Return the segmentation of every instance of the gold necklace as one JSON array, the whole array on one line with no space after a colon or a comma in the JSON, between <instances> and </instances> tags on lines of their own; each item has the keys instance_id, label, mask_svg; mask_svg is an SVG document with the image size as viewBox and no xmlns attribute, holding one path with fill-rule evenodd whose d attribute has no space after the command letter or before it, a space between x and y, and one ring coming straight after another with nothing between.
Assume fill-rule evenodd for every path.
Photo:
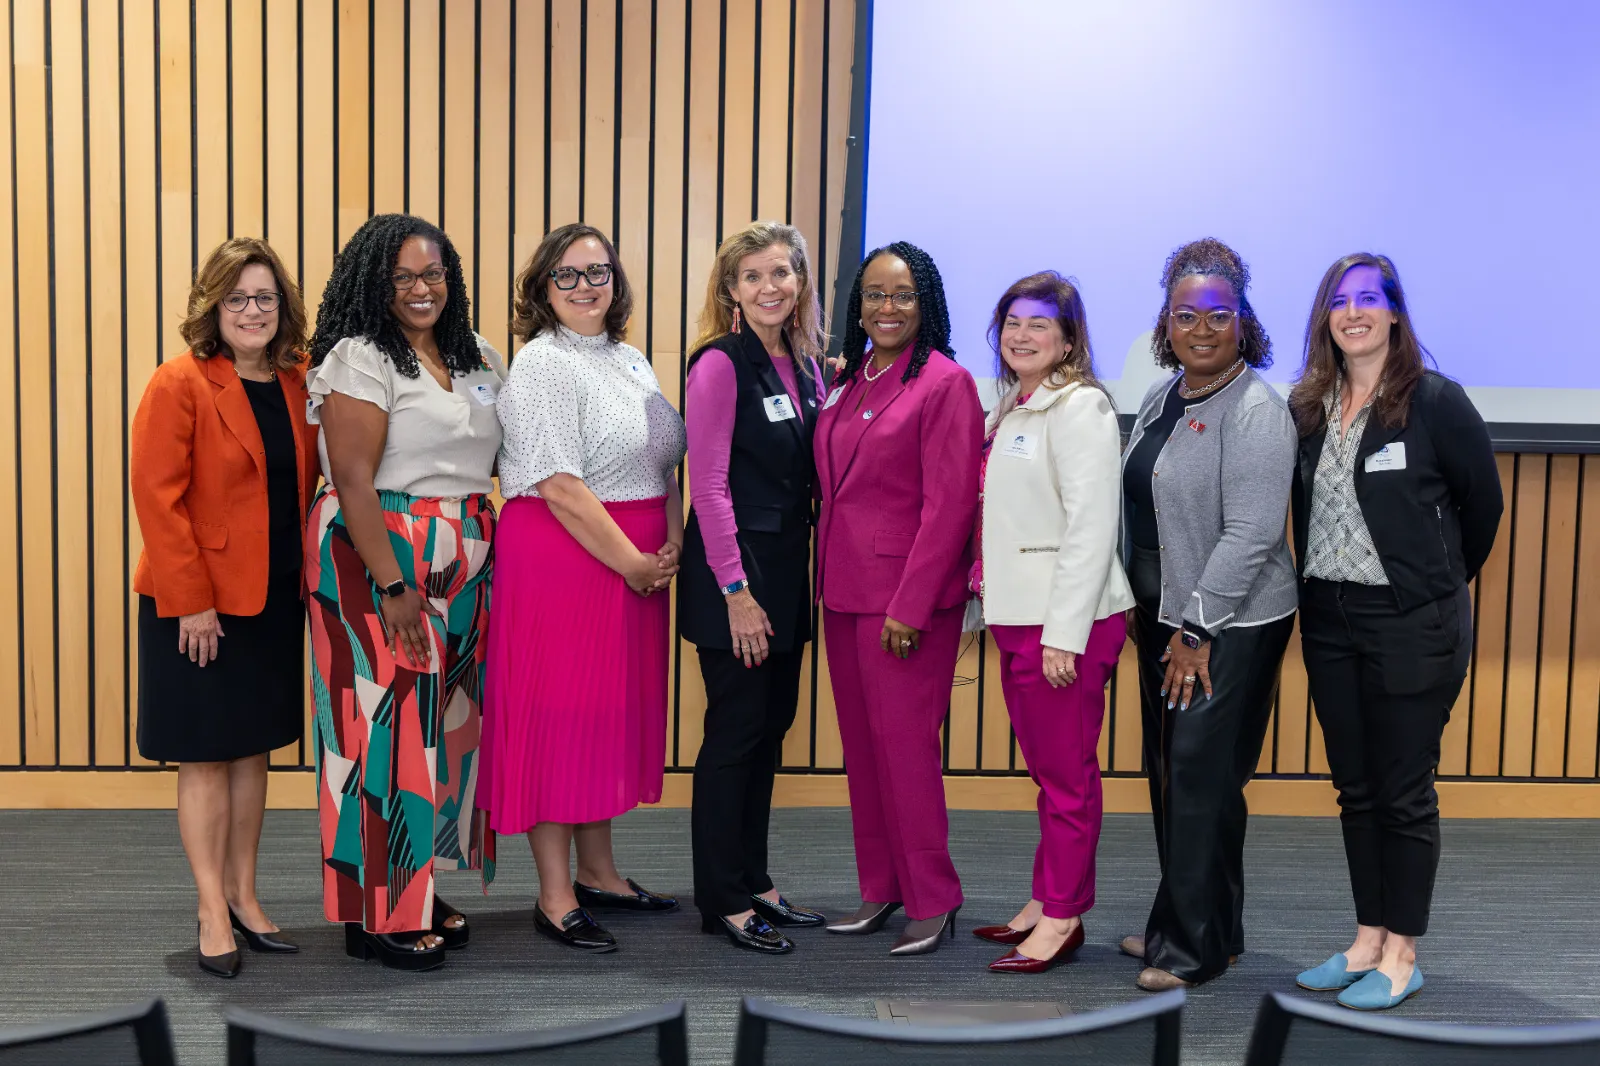
<instances>
[{"instance_id":1,"label":"gold necklace","mask_svg":"<svg viewBox=\"0 0 1600 1066\"><path fill-rule=\"evenodd\" d=\"M261 379L247 378L240 370L236 360L232 360L231 362L237 376L242 380L256 381L262 383ZM276 380L276 368L269 361L267 368L268 378L264 380L268 382Z\"/></svg>"}]
</instances>

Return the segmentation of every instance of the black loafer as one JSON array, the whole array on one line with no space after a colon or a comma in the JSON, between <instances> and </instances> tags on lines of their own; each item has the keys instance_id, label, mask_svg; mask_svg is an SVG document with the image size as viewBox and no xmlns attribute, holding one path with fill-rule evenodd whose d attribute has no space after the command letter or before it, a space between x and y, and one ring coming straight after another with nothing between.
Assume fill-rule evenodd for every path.
<instances>
[{"instance_id":1,"label":"black loafer","mask_svg":"<svg viewBox=\"0 0 1600 1066\"><path fill-rule=\"evenodd\" d=\"M580 907L604 910L625 910L647 912L664 912L676 909L679 903L675 898L650 892L631 879L627 879L627 883L632 890L632 894L615 893L591 888L574 880L573 889Z\"/></svg>"},{"instance_id":2,"label":"black loafer","mask_svg":"<svg viewBox=\"0 0 1600 1066\"><path fill-rule=\"evenodd\" d=\"M781 933L776 930L759 914L753 914L740 926L724 916L703 916L702 921L702 931L706 933L723 933L736 946L769 955L787 954L793 951L794 945Z\"/></svg>"},{"instance_id":3,"label":"black loafer","mask_svg":"<svg viewBox=\"0 0 1600 1066\"><path fill-rule=\"evenodd\" d=\"M756 913L760 915L770 924L777 927L811 927L824 925L827 917L820 912L792 905L780 895L776 903L755 894L752 898L752 906Z\"/></svg>"},{"instance_id":4,"label":"black loafer","mask_svg":"<svg viewBox=\"0 0 1600 1066\"><path fill-rule=\"evenodd\" d=\"M534 928L547 937L566 946L594 953L605 953L617 950L618 945L615 937L601 926L581 907L573 909L563 916L559 926L535 904Z\"/></svg>"},{"instance_id":5,"label":"black loafer","mask_svg":"<svg viewBox=\"0 0 1600 1066\"><path fill-rule=\"evenodd\" d=\"M241 934L250 950L259 953L295 953L299 951L299 947L279 931L260 933L250 930L230 907L229 911L231 926Z\"/></svg>"}]
</instances>

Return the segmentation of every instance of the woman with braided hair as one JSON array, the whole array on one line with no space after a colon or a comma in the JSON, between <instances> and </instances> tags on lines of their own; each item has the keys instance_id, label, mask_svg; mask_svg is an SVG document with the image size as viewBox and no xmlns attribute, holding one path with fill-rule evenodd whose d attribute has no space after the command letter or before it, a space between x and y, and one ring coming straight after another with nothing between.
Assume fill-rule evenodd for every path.
<instances>
[{"instance_id":1,"label":"woman with braided hair","mask_svg":"<svg viewBox=\"0 0 1600 1066\"><path fill-rule=\"evenodd\" d=\"M500 354L473 332L460 260L447 236L423 219L389 213L369 220L353 235L337 259L322 299L311 347L310 421L321 425L319 448L325 487L312 504L306 535L305 564L313 648L317 773L327 918L345 924L347 954L398 969L427 970L444 963L443 949L466 946L467 920L435 895L434 868L482 869L485 882L493 878L492 838L474 804L495 514L487 498L502 432L494 405L504 374Z\"/></svg>"},{"instance_id":2,"label":"woman with braided hair","mask_svg":"<svg viewBox=\"0 0 1600 1066\"><path fill-rule=\"evenodd\" d=\"M852 917L826 927L833 933L868 934L879 930L902 905L911 921L890 954L927 954L954 932L954 917L963 900L959 880L949 855L940 734L958 656L970 555L968 544L976 512L983 415L972 376L951 358L948 311L940 275L929 255L913 245L898 241L869 253L852 283L839 384L825 402L815 430L814 450L821 503L817 552L817 595L821 602L827 655L846 762L862 905Z\"/></svg>"},{"instance_id":3,"label":"woman with braided hair","mask_svg":"<svg viewBox=\"0 0 1600 1066\"><path fill-rule=\"evenodd\" d=\"M1158 364L1176 373L1148 390L1124 455L1124 560L1133 594L1143 733L1161 878L1144 934L1124 938L1121 950L1144 961L1138 985L1152 991L1197 984L1225 972L1243 948L1243 848L1248 814L1243 791L1258 761L1299 596L1285 532L1297 437L1286 402L1256 371L1270 365L1270 340L1248 301L1249 270L1237 253L1220 241L1205 239L1182 246L1168 258L1162 277L1164 296L1151 343Z\"/></svg>"}]
</instances>

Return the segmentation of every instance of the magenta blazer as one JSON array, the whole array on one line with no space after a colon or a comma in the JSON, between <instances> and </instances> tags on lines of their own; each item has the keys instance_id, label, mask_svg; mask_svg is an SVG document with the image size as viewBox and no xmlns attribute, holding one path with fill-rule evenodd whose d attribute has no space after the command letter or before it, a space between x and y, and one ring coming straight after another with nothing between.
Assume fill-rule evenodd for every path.
<instances>
[{"instance_id":1,"label":"magenta blazer","mask_svg":"<svg viewBox=\"0 0 1600 1066\"><path fill-rule=\"evenodd\" d=\"M902 382L911 347L869 387L860 374L829 397L815 429L814 448L821 501L817 556L818 595L826 608L843 613L882 614L922 631L931 626L933 611L963 605L968 595L965 582L970 564L970 541L977 511L984 416L972 376L957 363L936 351L910 383ZM862 388L872 392L860 411L855 401Z\"/></svg>"}]
</instances>

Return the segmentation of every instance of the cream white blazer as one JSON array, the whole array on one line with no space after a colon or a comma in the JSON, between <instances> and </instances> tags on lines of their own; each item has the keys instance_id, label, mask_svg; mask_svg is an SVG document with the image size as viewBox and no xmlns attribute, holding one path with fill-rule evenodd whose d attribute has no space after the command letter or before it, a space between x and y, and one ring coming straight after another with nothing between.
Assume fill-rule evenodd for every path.
<instances>
[{"instance_id":1,"label":"cream white blazer","mask_svg":"<svg viewBox=\"0 0 1600 1066\"><path fill-rule=\"evenodd\" d=\"M1106 395L1097 388L1074 383L1058 389L1038 387L1026 403L1013 409L1001 420L987 463L982 502L983 614L988 625L1042 625L1042 645L1077 654L1085 650L1092 623L1135 605L1117 549L1122 503L1120 459L1121 443L1117 417Z\"/></svg>"}]
</instances>

